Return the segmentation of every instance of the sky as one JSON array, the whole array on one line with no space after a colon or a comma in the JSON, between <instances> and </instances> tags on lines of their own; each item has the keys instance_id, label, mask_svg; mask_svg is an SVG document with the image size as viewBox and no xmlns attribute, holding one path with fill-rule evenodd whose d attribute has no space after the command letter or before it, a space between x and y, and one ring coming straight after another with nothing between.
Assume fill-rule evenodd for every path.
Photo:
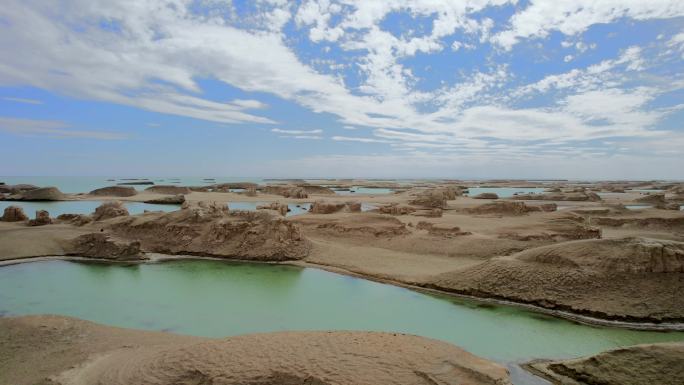
<instances>
[{"instance_id":1,"label":"sky","mask_svg":"<svg viewBox=\"0 0 684 385\"><path fill-rule=\"evenodd\" d=\"M460 0L306 0L302 1L136 0L2 0L0 20L0 175L61 175L422 178L684 179L684 0Z\"/></svg>"}]
</instances>

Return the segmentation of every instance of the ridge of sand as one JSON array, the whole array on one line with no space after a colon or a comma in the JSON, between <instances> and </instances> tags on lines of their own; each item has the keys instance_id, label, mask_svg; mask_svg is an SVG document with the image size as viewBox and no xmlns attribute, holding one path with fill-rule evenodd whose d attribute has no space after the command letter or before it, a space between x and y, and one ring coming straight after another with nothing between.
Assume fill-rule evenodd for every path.
<instances>
[{"instance_id":1,"label":"ridge of sand","mask_svg":"<svg viewBox=\"0 0 684 385\"><path fill-rule=\"evenodd\" d=\"M287 332L255 334L218 339L201 338L110 327L68 317L50 316L28 316L13 318L0 318L0 382L21 385L96 385L140 384L153 385L184 384L241 384L278 385L315 384L320 385L353 384L424 384L509 385L508 371L499 365L475 356L448 343L417 336L393 333L337 331Z\"/></svg>"}]
</instances>

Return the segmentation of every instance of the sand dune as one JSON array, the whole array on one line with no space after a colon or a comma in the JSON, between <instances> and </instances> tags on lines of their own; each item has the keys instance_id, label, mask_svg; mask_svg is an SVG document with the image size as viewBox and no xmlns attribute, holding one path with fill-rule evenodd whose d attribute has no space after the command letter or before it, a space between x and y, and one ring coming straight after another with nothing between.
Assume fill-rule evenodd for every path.
<instances>
[{"instance_id":1,"label":"sand dune","mask_svg":"<svg viewBox=\"0 0 684 385\"><path fill-rule=\"evenodd\" d=\"M411 335L371 332L320 331L314 332L285 332L257 334L218 339L210 339L181 336L165 333L138 331L104 326L72 318L53 316L32 316L15 318L0 318L0 382L21 385L49 384L72 385L118 385L143 384L147 385L234 384L285 385L314 384L318 385L349 384L422 384L509 385L507 369L470 354L448 343Z\"/></svg>"}]
</instances>

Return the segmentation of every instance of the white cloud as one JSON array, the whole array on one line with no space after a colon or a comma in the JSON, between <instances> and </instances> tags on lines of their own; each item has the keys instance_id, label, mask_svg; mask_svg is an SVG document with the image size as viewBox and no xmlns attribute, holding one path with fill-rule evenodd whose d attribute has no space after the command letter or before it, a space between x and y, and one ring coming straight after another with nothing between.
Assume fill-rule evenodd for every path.
<instances>
[{"instance_id":1,"label":"white cloud","mask_svg":"<svg viewBox=\"0 0 684 385\"><path fill-rule=\"evenodd\" d=\"M39 100L26 98L10 97L3 97L3 100L13 102L27 104L32 104L36 105L43 104L43 101Z\"/></svg>"},{"instance_id":2,"label":"white cloud","mask_svg":"<svg viewBox=\"0 0 684 385\"><path fill-rule=\"evenodd\" d=\"M126 139L127 135L121 133L115 132L88 130L75 130L69 129L69 125L63 122L58 121L42 120L24 119L4 117L0 117L0 130L8 133L27 136L37 136L51 138L76 138L106 140L117 140Z\"/></svg>"},{"instance_id":3,"label":"white cloud","mask_svg":"<svg viewBox=\"0 0 684 385\"><path fill-rule=\"evenodd\" d=\"M331 139L335 141L359 142L364 143L390 143L388 142L390 141L371 138L361 137L357 137L337 136L333 136Z\"/></svg>"},{"instance_id":4,"label":"white cloud","mask_svg":"<svg viewBox=\"0 0 684 385\"><path fill-rule=\"evenodd\" d=\"M271 130L272 132L277 133L289 135L299 135L316 134L320 134L324 131L320 129L308 130L287 130L275 128Z\"/></svg>"},{"instance_id":5,"label":"white cloud","mask_svg":"<svg viewBox=\"0 0 684 385\"><path fill-rule=\"evenodd\" d=\"M592 25L607 23L623 18L628 18L639 20L670 18L684 16L684 2L668 0L653 0L649 1L635 0L604 0L600 1L588 0L556 1L546 0L533 1L532 3L511 17L509 28L493 36L492 40L504 48L509 50L523 38L547 37L551 31L558 31L568 36L572 36L583 32Z\"/></svg>"}]
</instances>

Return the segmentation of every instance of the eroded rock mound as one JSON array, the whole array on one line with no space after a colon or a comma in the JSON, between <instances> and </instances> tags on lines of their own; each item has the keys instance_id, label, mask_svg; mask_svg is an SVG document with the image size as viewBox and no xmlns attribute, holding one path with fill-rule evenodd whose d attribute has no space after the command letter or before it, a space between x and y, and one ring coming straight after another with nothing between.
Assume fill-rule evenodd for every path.
<instances>
[{"instance_id":1,"label":"eroded rock mound","mask_svg":"<svg viewBox=\"0 0 684 385\"><path fill-rule=\"evenodd\" d=\"M577 190L577 191L557 193L531 194L522 194L511 197L512 199L521 200L535 200L558 201L591 201L593 202L602 201L599 195L593 192L589 192L584 190Z\"/></svg>"},{"instance_id":2,"label":"eroded rock mound","mask_svg":"<svg viewBox=\"0 0 684 385\"><path fill-rule=\"evenodd\" d=\"M664 204L666 200L665 199L665 194L649 194L635 199L635 202L641 203L660 204Z\"/></svg>"},{"instance_id":3,"label":"eroded rock mound","mask_svg":"<svg viewBox=\"0 0 684 385\"><path fill-rule=\"evenodd\" d=\"M503 298L514 301L528 303L547 308L568 311L605 319L647 322L682 322L684 318L684 296L675 295L684 291L684 243L679 242L639 238L624 238L574 241L533 248L508 257L497 257L461 271L442 274L435 282L435 286L471 295Z\"/></svg>"},{"instance_id":4,"label":"eroded rock mound","mask_svg":"<svg viewBox=\"0 0 684 385\"><path fill-rule=\"evenodd\" d=\"M0 193L15 194L21 193L22 192L37 189L40 187L34 185L28 184L24 184L8 185L2 184L4 185L0 185Z\"/></svg>"},{"instance_id":5,"label":"eroded rock mound","mask_svg":"<svg viewBox=\"0 0 684 385\"><path fill-rule=\"evenodd\" d=\"M44 188L39 188L28 190L23 191L18 194L12 195L6 198L7 200L28 201L55 201L64 200L65 196L60 190L55 187L42 187Z\"/></svg>"},{"instance_id":6,"label":"eroded rock mound","mask_svg":"<svg viewBox=\"0 0 684 385\"><path fill-rule=\"evenodd\" d=\"M435 188L426 190L420 193L413 199L409 201L409 204L414 205L432 208L446 208L447 201L455 199L457 195L456 188Z\"/></svg>"},{"instance_id":7,"label":"eroded rock mound","mask_svg":"<svg viewBox=\"0 0 684 385\"><path fill-rule=\"evenodd\" d=\"M178 194L180 195L175 195L158 198L148 200L144 201L144 203L153 204L183 204L186 200L184 195Z\"/></svg>"},{"instance_id":8,"label":"eroded rock mound","mask_svg":"<svg viewBox=\"0 0 684 385\"><path fill-rule=\"evenodd\" d=\"M663 385L680 385L684 376L684 343L672 343L650 344L631 346L607 351L594 356L569 360L545 362L534 362L527 365L535 372L558 384L569 384L634 385L654 384Z\"/></svg>"},{"instance_id":9,"label":"eroded rock mound","mask_svg":"<svg viewBox=\"0 0 684 385\"><path fill-rule=\"evenodd\" d=\"M307 255L310 246L308 241L304 239L296 225L289 221L275 217L267 212L229 211L225 204L213 204L201 202L189 205L187 201L181 210L166 213L160 212L149 213L139 216L118 218L107 223L108 229L123 239L140 240L143 250L171 254L200 254L239 259L266 260L274 261L300 259Z\"/></svg>"},{"instance_id":10,"label":"eroded rock mound","mask_svg":"<svg viewBox=\"0 0 684 385\"><path fill-rule=\"evenodd\" d=\"M61 214L56 217L58 221L70 223L78 226L82 226L86 224L91 223L93 220L91 216L82 214L78 214L64 213L66 214Z\"/></svg>"},{"instance_id":11,"label":"eroded rock mound","mask_svg":"<svg viewBox=\"0 0 684 385\"><path fill-rule=\"evenodd\" d=\"M395 215L407 215L412 213L416 211L416 208L409 206L405 205L393 204L389 204L391 205L386 205L378 207L377 211L384 214Z\"/></svg>"},{"instance_id":12,"label":"eroded rock mound","mask_svg":"<svg viewBox=\"0 0 684 385\"><path fill-rule=\"evenodd\" d=\"M285 204L277 202L270 202L272 203L257 206L257 209L264 209L277 211L280 215L284 216L288 215L287 214L290 210L287 204Z\"/></svg>"},{"instance_id":13,"label":"eroded rock mound","mask_svg":"<svg viewBox=\"0 0 684 385\"><path fill-rule=\"evenodd\" d=\"M497 199L499 198L497 194L489 192L490 193L485 192L472 197L474 199Z\"/></svg>"},{"instance_id":14,"label":"eroded rock mound","mask_svg":"<svg viewBox=\"0 0 684 385\"><path fill-rule=\"evenodd\" d=\"M295 186L287 185L269 185L262 188L262 192L267 194L280 195L287 198L303 199L308 198L308 194L304 188Z\"/></svg>"},{"instance_id":15,"label":"eroded rock mound","mask_svg":"<svg viewBox=\"0 0 684 385\"><path fill-rule=\"evenodd\" d=\"M466 212L473 214L486 214L509 215L523 215L531 211L539 211L539 209L535 210L528 206L524 202L502 201L498 201L494 202L488 203L475 207L465 209Z\"/></svg>"},{"instance_id":16,"label":"eroded rock mound","mask_svg":"<svg viewBox=\"0 0 684 385\"><path fill-rule=\"evenodd\" d=\"M108 186L110 187L105 187L93 190L89 193L90 195L101 196L129 197L138 194L135 188L128 186Z\"/></svg>"},{"instance_id":17,"label":"eroded rock mound","mask_svg":"<svg viewBox=\"0 0 684 385\"><path fill-rule=\"evenodd\" d=\"M437 224L430 223L430 222L421 221L416 224L416 229L421 230L426 230L429 235L438 236L448 238L465 235L469 235L472 233L463 231L457 226L448 226Z\"/></svg>"},{"instance_id":18,"label":"eroded rock mound","mask_svg":"<svg viewBox=\"0 0 684 385\"><path fill-rule=\"evenodd\" d=\"M18 206L9 206L4 209L3 215L0 219L5 222L20 222L25 221L29 219L27 215L24 212L23 208Z\"/></svg>"},{"instance_id":19,"label":"eroded rock mound","mask_svg":"<svg viewBox=\"0 0 684 385\"><path fill-rule=\"evenodd\" d=\"M361 204L357 202L349 202L341 203L320 201L316 201L309 207L309 212L315 214L330 214L343 211L346 212L361 212Z\"/></svg>"},{"instance_id":20,"label":"eroded rock mound","mask_svg":"<svg viewBox=\"0 0 684 385\"><path fill-rule=\"evenodd\" d=\"M351 235L355 237L363 236L378 237L392 237L406 235L410 233L405 224L394 217L370 212L366 212L358 214L353 214L341 215L338 217L324 218L313 216L303 216L293 217L293 221L306 227L308 231L321 232L327 235L336 237Z\"/></svg>"},{"instance_id":21,"label":"eroded rock mound","mask_svg":"<svg viewBox=\"0 0 684 385\"><path fill-rule=\"evenodd\" d=\"M96 209L92 216L93 220L97 221L109 219L121 216L128 216L129 213L125 206L119 201L112 201L110 202L106 202L96 208Z\"/></svg>"},{"instance_id":22,"label":"eroded rock mound","mask_svg":"<svg viewBox=\"0 0 684 385\"><path fill-rule=\"evenodd\" d=\"M191 193L191 189L187 187L183 186L165 185L156 185L146 188L145 191L148 192L161 194L178 195L183 195Z\"/></svg>"},{"instance_id":23,"label":"eroded rock mound","mask_svg":"<svg viewBox=\"0 0 684 385\"><path fill-rule=\"evenodd\" d=\"M92 258L105 259L121 261L132 261L145 259L140 247L140 242L136 241L129 241L117 240L107 234L101 233L91 233L82 235L70 241L68 249L68 255L74 255Z\"/></svg>"},{"instance_id":24,"label":"eroded rock mound","mask_svg":"<svg viewBox=\"0 0 684 385\"><path fill-rule=\"evenodd\" d=\"M28 225L31 226L41 226L45 225L52 224L52 219L51 219L48 211L44 210L37 210L34 219L29 220Z\"/></svg>"}]
</instances>

